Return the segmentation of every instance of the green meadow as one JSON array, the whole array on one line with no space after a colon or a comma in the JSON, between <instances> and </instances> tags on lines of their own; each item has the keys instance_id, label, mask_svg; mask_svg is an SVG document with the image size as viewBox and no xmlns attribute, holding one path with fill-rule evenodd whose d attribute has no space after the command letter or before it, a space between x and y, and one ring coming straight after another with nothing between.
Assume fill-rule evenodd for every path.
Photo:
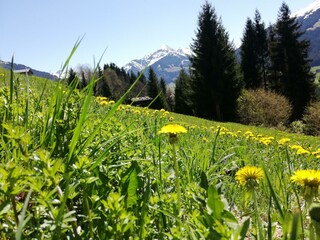
<instances>
[{"instance_id":1,"label":"green meadow","mask_svg":"<svg viewBox=\"0 0 320 240\"><path fill-rule=\"evenodd\" d=\"M75 82L67 87L65 81L53 82L33 76L15 75L9 71L0 68L0 132L0 239L305 239L320 239L320 208L318 204L318 187L320 183L319 163L320 157L320 138L231 123L221 123L172 113L162 110L135 107L124 104L126 94L117 102L93 95L94 83L99 80L94 78L82 92L78 90Z\"/></svg>"}]
</instances>

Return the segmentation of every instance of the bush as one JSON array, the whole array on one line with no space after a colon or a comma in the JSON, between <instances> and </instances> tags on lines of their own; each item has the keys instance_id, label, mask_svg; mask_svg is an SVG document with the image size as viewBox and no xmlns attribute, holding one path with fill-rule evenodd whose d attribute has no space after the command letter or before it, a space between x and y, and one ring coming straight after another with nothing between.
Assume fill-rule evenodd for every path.
<instances>
[{"instance_id":1,"label":"bush","mask_svg":"<svg viewBox=\"0 0 320 240\"><path fill-rule=\"evenodd\" d=\"M305 127L305 123L304 125L303 121L299 120L295 121L293 121L290 125L290 131L294 133L301 134L303 134L305 130L304 131Z\"/></svg>"},{"instance_id":2,"label":"bush","mask_svg":"<svg viewBox=\"0 0 320 240\"><path fill-rule=\"evenodd\" d=\"M305 134L317 136L320 135L320 100L319 102L315 102L309 105L309 106L307 109L306 113L303 118L303 119L305 123Z\"/></svg>"},{"instance_id":3,"label":"bush","mask_svg":"<svg viewBox=\"0 0 320 240\"><path fill-rule=\"evenodd\" d=\"M283 96L270 91L268 91L261 89L255 90L244 90L240 96L237 102L237 111L240 122L244 124L253 125L261 125L271 127L278 127L276 126L287 124L292 110L291 106L288 100Z\"/></svg>"}]
</instances>

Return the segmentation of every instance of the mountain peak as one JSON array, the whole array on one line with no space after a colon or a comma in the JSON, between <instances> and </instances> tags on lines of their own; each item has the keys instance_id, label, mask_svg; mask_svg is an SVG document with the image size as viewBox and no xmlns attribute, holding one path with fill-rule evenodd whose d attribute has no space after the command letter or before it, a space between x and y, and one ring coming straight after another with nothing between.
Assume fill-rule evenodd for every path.
<instances>
[{"instance_id":1,"label":"mountain peak","mask_svg":"<svg viewBox=\"0 0 320 240\"><path fill-rule=\"evenodd\" d=\"M292 14L292 16L297 17L303 17L305 19L314 12L320 8L320 0L316 0L307 6L303 8Z\"/></svg>"},{"instance_id":2,"label":"mountain peak","mask_svg":"<svg viewBox=\"0 0 320 240\"><path fill-rule=\"evenodd\" d=\"M155 72L159 78L163 78L167 84L174 82L178 75L181 69L184 68L187 72L190 64L189 57L191 53L190 49L186 48L180 48L176 50L172 48L167 45L162 45L161 48L147 55L140 59L133 60L127 64L123 67L126 72L131 72L135 73L142 71L146 66L152 67Z\"/></svg>"},{"instance_id":3,"label":"mountain peak","mask_svg":"<svg viewBox=\"0 0 320 240\"><path fill-rule=\"evenodd\" d=\"M176 51L174 49L169 46L165 44L163 44L160 49L161 50L172 51Z\"/></svg>"}]
</instances>

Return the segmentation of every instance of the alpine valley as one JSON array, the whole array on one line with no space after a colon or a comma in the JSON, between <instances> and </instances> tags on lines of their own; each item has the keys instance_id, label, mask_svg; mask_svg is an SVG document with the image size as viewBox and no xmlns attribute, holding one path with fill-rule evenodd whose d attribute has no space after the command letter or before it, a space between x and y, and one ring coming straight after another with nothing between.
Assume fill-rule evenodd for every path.
<instances>
[{"instance_id":1,"label":"alpine valley","mask_svg":"<svg viewBox=\"0 0 320 240\"><path fill-rule=\"evenodd\" d=\"M173 84L177 78L181 69L185 69L187 72L189 71L191 51L187 48L173 49L166 45L164 45L158 50L145 56L140 59L136 59L131 61L123 67L125 71L129 73L131 71L136 74L147 67L152 67L159 79L163 78L167 84ZM310 42L309 55L312 67L316 66L320 66L320 0L316 0L312 3L291 15L296 17L301 25L301 29L304 33L302 36L303 39L308 39ZM32 70L34 75L44 77L51 79L57 79L57 74L51 74L33 69ZM0 61L0 65L5 68L10 69L11 66L9 62ZM14 67L16 70L28 68L28 67L17 63ZM239 54L239 48L235 51ZM149 71L146 70L146 76Z\"/></svg>"}]
</instances>

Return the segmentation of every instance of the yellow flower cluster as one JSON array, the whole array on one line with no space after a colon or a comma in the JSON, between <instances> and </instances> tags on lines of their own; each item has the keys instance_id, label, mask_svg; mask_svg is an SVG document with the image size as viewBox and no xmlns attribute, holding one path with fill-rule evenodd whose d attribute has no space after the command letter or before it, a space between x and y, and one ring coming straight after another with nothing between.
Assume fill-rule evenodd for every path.
<instances>
[{"instance_id":1,"label":"yellow flower cluster","mask_svg":"<svg viewBox=\"0 0 320 240\"><path fill-rule=\"evenodd\" d=\"M170 124L163 126L160 130L159 132L158 130L158 134L164 134L162 133L166 134L166 133L170 134L187 133L187 129L180 125L176 124Z\"/></svg>"},{"instance_id":2,"label":"yellow flower cluster","mask_svg":"<svg viewBox=\"0 0 320 240\"><path fill-rule=\"evenodd\" d=\"M303 148L302 146L298 145L292 145L289 147L293 150L295 150L297 155L309 155L312 153L308 150Z\"/></svg>"},{"instance_id":3,"label":"yellow flower cluster","mask_svg":"<svg viewBox=\"0 0 320 240\"><path fill-rule=\"evenodd\" d=\"M306 187L314 188L318 188L320 184L320 171L316 170L297 170L297 172L296 170L291 178L290 178L292 182L293 182L301 186Z\"/></svg>"},{"instance_id":4,"label":"yellow flower cluster","mask_svg":"<svg viewBox=\"0 0 320 240\"><path fill-rule=\"evenodd\" d=\"M281 138L278 142L278 144L282 146L287 144L287 143L291 141L289 138Z\"/></svg>"},{"instance_id":5,"label":"yellow flower cluster","mask_svg":"<svg viewBox=\"0 0 320 240\"><path fill-rule=\"evenodd\" d=\"M114 104L115 102L116 101L110 100L108 98L101 96L99 96L95 98L96 102L100 104L102 106L109 106Z\"/></svg>"}]
</instances>

